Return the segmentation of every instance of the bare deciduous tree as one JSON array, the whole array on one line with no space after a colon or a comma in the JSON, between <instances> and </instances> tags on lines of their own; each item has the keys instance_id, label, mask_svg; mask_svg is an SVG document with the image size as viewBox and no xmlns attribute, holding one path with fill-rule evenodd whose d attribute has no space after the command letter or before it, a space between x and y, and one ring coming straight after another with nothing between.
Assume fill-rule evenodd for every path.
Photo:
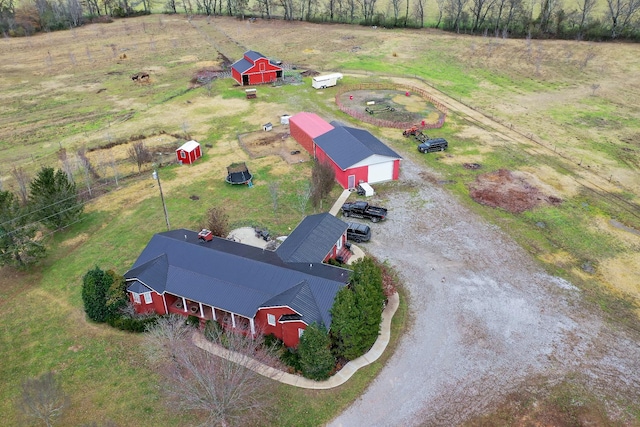
<instances>
[{"instance_id":1,"label":"bare deciduous tree","mask_svg":"<svg viewBox=\"0 0 640 427\"><path fill-rule=\"evenodd\" d=\"M178 407L184 410L192 410L206 414L207 418L203 425L250 425L257 421L270 402L270 396L267 379L254 372L251 368L257 368L258 363L263 363L270 359L270 351L264 347L261 333L256 333L255 337L243 335L232 331L222 332L222 328L212 328L208 335L226 357L218 357L195 346L191 340L194 330L184 326L185 320L173 316L165 320L161 320L150 329L145 341L148 354L152 355L151 361L158 368L158 372L164 377L164 388L168 397Z\"/></svg>"},{"instance_id":2,"label":"bare deciduous tree","mask_svg":"<svg viewBox=\"0 0 640 427\"><path fill-rule=\"evenodd\" d=\"M21 394L19 400L19 408L23 414L29 418L38 420L48 427L53 426L54 422L68 405L68 398L62 389L61 385L53 372L50 371L38 377L25 380L22 384Z\"/></svg>"},{"instance_id":3,"label":"bare deciduous tree","mask_svg":"<svg viewBox=\"0 0 640 427\"><path fill-rule=\"evenodd\" d=\"M141 170L142 165L151 161L152 159L152 155L150 151L142 141L138 141L128 148L128 152L130 159L137 164L139 173Z\"/></svg>"},{"instance_id":4,"label":"bare deciduous tree","mask_svg":"<svg viewBox=\"0 0 640 427\"><path fill-rule=\"evenodd\" d=\"M28 203L29 187L30 180L27 174L22 167L13 166L11 173L17 184L18 188L18 194L20 198L21 203L23 206Z\"/></svg>"},{"instance_id":5,"label":"bare deciduous tree","mask_svg":"<svg viewBox=\"0 0 640 427\"><path fill-rule=\"evenodd\" d=\"M307 206L312 194L311 186L308 182L299 193L298 191L297 206L303 216L304 216L307 208Z\"/></svg>"},{"instance_id":6,"label":"bare deciduous tree","mask_svg":"<svg viewBox=\"0 0 640 427\"><path fill-rule=\"evenodd\" d=\"M312 171L312 175L311 186L312 190L311 197L313 207L318 207L323 199L328 195L335 184L335 172L329 163L317 161L314 164Z\"/></svg>"},{"instance_id":7,"label":"bare deciduous tree","mask_svg":"<svg viewBox=\"0 0 640 427\"><path fill-rule=\"evenodd\" d=\"M211 231L214 236L225 238L229 233L229 225L228 216L226 212L223 208L219 207L212 207L207 211L206 222L206 227Z\"/></svg>"}]
</instances>

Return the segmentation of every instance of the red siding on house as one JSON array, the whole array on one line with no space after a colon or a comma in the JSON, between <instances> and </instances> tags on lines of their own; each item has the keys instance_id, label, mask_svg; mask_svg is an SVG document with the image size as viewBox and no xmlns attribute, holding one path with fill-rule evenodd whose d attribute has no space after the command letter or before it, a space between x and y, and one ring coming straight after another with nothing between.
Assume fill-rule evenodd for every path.
<instances>
[{"instance_id":1,"label":"red siding on house","mask_svg":"<svg viewBox=\"0 0 640 427\"><path fill-rule=\"evenodd\" d=\"M129 300L133 305L136 313L142 313L155 312L162 315L166 313L164 306L163 296L162 296L155 292L151 292L152 302L148 304L145 302L144 295L140 293L140 303L136 303L133 298L133 294L129 291Z\"/></svg>"},{"instance_id":2,"label":"red siding on house","mask_svg":"<svg viewBox=\"0 0 640 427\"><path fill-rule=\"evenodd\" d=\"M287 347L297 347L300 341L299 334L299 329L306 329L307 325L300 321L291 321L283 324L283 335L282 339Z\"/></svg>"},{"instance_id":3,"label":"red siding on house","mask_svg":"<svg viewBox=\"0 0 640 427\"><path fill-rule=\"evenodd\" d=\"M398 180L399 178L400 163L400 159L395 159L397 160L394 160L393 170L393 174L392 179L394 180Z\"/></svg>"},{"instance_id":4,"label":"red siding on house","mask_svg":"<svg viewBox=\"0 0 640 427\"><path fill-rule=\"evenodd\" d=\"M259 309L254 319L256 326L264 335L273 334L278 338L282 340L287 347L295 347L299 344L298 332L298 328L306 328L305 322L297 321L279 322L280 316L288 314L296 314L296 312L289 307L271 307ZM273 314L275 317L276 325L272 326L268 324L268 314Z\"/></svg>"}]
</instances>

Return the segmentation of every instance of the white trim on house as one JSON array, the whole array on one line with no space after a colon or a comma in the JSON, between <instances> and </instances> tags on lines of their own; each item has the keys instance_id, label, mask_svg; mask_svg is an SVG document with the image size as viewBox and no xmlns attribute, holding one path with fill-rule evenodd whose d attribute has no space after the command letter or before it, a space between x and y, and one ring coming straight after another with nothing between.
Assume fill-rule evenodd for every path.
<instances>
[{"instance_id":1,"label":"white trim on house","mask_svg":"<svg viewBox=\"0 0 640 427\"><path fill-rule=\"evenodd\" d=\"M149 304L153 303L152 296L151 297L151 292L146 292L142 294L144 298L145 304Z\"/></svg>"},{"instance_id":2,"label":"white trim on house","mask_svg":"<svg viewBox=\"0 0 640 427\"><path fill-rule=\"evenodd\" d=\"M252 335L254 335L256 334L254 321L253 318L250 318L249 320L250 324L250 328Z\"/></svg>"},{"instance_id":3,"label":"white trim on house","mask_svg":"<svg viewBox=\"0 0 640 427\"><path fill-rule=\"evenodd\" d=\"M188 308L186 303L186 299L183 297L181 297L184 311L186 313L188 312Z\"/></svg>"},{"instance_id":4,"label":"white trim on house","mask_svg":"<svg viewBox=\"0 0 640 427\"><path fill-rule=\"evenodd\" d=\"M274 314L268 313L267 316L267 321L270 326L276 326L276 317Z\"/></svg>"},{"instance_id":5,"label":"white trim on house","mask_svg":"<svg viewBox=\"0 0 640 427\"><path fill-rule=\"evenodd\" d=\"M369 166L382 163L392 162L399 159L399 158L374 154L348 167L348 169L365 166Z\"/></svg>"},{"instance_id":6,"label":"white trim on house","mask_svg":"<svg viewBox=\"0 0 640 427\"><path fill-rule=\"evenodd\" d=\"M203 306L201 302L198 302L200 311L200 317L204 318L205 317L203 309Z\"/></svg>"},{"instance_id":7,"label":"white trim on house","mask_svg":"<svg viewBox=\"0 0 640 427\"><path fill-rule=\"evenodd\" d=\"M236 327L235 316L233 312L231 312L232 326L234 328Z\"/></svg>"}]
</instances>

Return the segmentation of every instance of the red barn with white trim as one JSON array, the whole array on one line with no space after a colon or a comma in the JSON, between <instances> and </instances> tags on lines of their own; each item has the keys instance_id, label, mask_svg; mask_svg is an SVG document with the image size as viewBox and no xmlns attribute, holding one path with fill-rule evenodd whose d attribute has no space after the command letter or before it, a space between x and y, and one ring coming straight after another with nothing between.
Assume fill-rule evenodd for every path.
<instances>
[{"instance_id":1,"label":"red barn with white trim","mask_svg":"<svg viewBox=\"0 0 640 427\"><path fill-rule=\"evenodd\" d=\"M282 68L258 52L252 51L246 51L241 59L232 64L232 76L241 86L262 84L266 83L270 83L275 81L283 76L283 72Z\"/></svg>"},{"instance_id":2,"label":"red barn with white trim","mask_svg":"<svg viewBox=\"0 0 640 427\"><path fill-rule=\"evenodd\" d=\"M328 123L314 113L302 112L290 117L290 133L303 148L319 161L329 163L335 171L336 181L346 189L354 188L361 182L366 182L370 184L398 179L401 157L369 132L364 130L344 126L336 122Z\"/></svg>"},{"instance_id":3,"label":"red barn with white trim","mask_svg":"<svg viewBox=\"0 0 640 427\"><path fill-rule=\"evenodd\" d=\"M184 144L176 150L176 154L178 163L183 164L192 164L196 160L202 156L202 153L200 144L194 140L190 140Z\"/></svg>"}]
</instances>

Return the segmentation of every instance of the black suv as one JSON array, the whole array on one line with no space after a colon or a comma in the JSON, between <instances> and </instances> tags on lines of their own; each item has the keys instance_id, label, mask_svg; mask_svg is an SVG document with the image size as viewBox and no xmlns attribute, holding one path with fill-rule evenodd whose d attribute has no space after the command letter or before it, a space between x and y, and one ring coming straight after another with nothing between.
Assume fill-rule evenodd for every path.
<instances>
[{"instance_id":1,"label":"black suv","mask_svg":"<svg viewBox=\"0 0 640 427\"><path fill-rule=\"evenodd\" d=\"M436 138L434 139L430 139L418 145L418 150L422 153L432 152L437 151L445 151L448 147L448 142L443 138Z\"/></svg>"},{"instance_id":2,"label":"black suv","mask_svg":"<svg viewBox=\"0 0 640 427\"><path fill-rule=\"evenodd\" d=\"M371 231L370 227L364 224L358 223L348 223L347 234L347 239L354 241L357 243L369 241L371 237Z\"/></svg>"}]
</instances>

